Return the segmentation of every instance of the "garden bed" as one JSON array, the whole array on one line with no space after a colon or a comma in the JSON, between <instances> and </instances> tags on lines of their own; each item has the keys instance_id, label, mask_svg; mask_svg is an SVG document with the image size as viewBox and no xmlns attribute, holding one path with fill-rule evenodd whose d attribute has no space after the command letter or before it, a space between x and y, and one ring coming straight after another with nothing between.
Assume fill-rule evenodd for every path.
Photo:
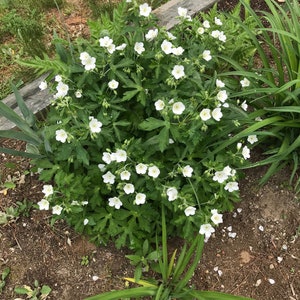
<instances>
[{"instance_id":1,"label":"garden bed","mask_svg":"<svg viewBox=\"0 0 300 300\"><path fill-rule=\"evenodd\" d=\"M222 291L238 295L248 296L258 300L264 299L300 299L300 276L299 261L300 257L299 226L300 222L299 211L299 202L288 182L290 170L287 168L283 170L262 188L258 188L258 181L265 171L264 167L246 171L246 176L240 184L242 202L237 204L234 211L224 216L224 223L220 225L216 233L205 246L204 254L191 283L199 289ZM51 287L52 291L47 299L77 300L105 291L124 288L125 282L122 277L133 276L134 269L124 255L131 252L125 249L119 251L111 244L101 247L97 247L90 243L83 237L78 235L62 221L55 224L53 229L49 224L50 214L33 209L26 214L31 202L36 204L43 196L41 192L43 183L39 182L36 174L30 174L30 161L1 154L0 160L1 181L12 180L17 187L0 190L0 208L2 212L14 206L16 217L8 217L9 222L0 226L1 243L0 248L0 273L7 267L12 270L6 280L6 285L0 296L3 300L15 299L17 295L13 292L14 288L25 284L33 286L35 280L39 281L40 286L47 285ZM16 149L24 149L24 144L1 141L2 146L7 146ZM220 0L219 6L226 11L231 8L233 1L228 2ZM182 246L182 240L172 239L170 243L171 250ZM263 2L255 3L257 9L264 9ZM17 201L23 203L17 211ZM257 154L257 160L261 154Z\"/></svg>"}]
</instances>

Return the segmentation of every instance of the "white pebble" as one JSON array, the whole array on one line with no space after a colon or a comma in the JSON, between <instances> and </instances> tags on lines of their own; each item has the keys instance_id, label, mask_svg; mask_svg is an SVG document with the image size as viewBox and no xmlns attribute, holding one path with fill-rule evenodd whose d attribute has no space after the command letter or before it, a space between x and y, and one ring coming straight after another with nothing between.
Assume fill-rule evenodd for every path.
<instances>
[{"instance_id":1,"label":"white pebble","mask_svg":"<svg viewBox=\"0 0 300 300\"><path fill-rule=\"evenodd\" d=\"M263 232L264 230L264 228L261 224L258 228L259 230Z\"/></svg>"},{"instance_id":2,"label":"white pebble","mask_svg":"<svg viewBox=\"0 0 300 300\"><path fill-rule=\"evenodd\" d=\"M283 258L284 257L279 257L281 256L277 257L277 262L280 263L282 262Z\"/></svg>"},{"instance_id":3,"label":"white pebble","mask_svg":"<svg viewBox=\"0 0 300 300\"><path fill-rule=\"evenodd\" d=\"M269 283L273 285L274 283L275 285L275 280L273 279L268 279Z\"/></svg>"},{"instance_id":4,"label":"white pebble","mask_svg":"<svg viewBox=\"0 0 300 300\"><path fill-rule=\"evenodd\" d=\"M230 232L232 231L232 226L230 226L226 229Z\"/></svg>"},{"instance_id":5,"label":"white pebble","mask_svg":"<svg viewBox=\"0 0 300 300\"><path fill-rule=\"evenodd\" d=\"M100 278L98 276L94 275L93 277L92 275L92 280L95 281L96 281Z\"/></svg>"},{"instance_id":6,"label":"white pebble","mask_svg":"<svg viewBox=\"0 0 300 300\"><path fill-rule=\"evenodd\" d=\"M282 245L282 249L285 250L287 250L288 246L287 248L287 245L283 244L285 245Z\"/></svg>"},{"instance_id":7,"label":"white pebble","mask_svg":"<svg viewBox=\"0 0 300 300\"><path fill-rule=\"evenodd\" d=\"M256 288L257 287L262 283L262 280L260 279L258 279L255 284Z\"/></svg>"},{"instance_id":8,"label":"white pebble","mask_svg":"<svg viewBox=\"0 0 300 300\"><path fill-rule=\"evenodd\" d=\"M237 212L240 213L242 212L242 208L237 208Z\"/></svg>"}]
</instances>

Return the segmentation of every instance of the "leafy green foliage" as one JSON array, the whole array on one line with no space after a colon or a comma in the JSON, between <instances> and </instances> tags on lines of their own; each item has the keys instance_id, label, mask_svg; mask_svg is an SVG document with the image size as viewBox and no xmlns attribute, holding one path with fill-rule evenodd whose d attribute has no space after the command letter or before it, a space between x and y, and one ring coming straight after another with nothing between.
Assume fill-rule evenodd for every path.
<instances>
[{"instance_id":1,"label":"leafy green foliage","mask_svg":"<svg viewBox=\"0 0 300 300\"><path fill-rule=\"evenodd\" d=\"M242 64L252 58L251 41L243 32L243 27L237 22L218 13L215 8L200 18L190 20L182 15L178 25L169 32L158 26L156 18L149 11L149 7L123 1L114 12L112 17L104 16L102 22L91 22L91 36L90 40L78 39L74 44L55 38L57 56L54 60L36 58L27 64L42 72L49 72L49 84L53 92L53 101L44 123L36 125L36 136L32 136L32 128L27 126L8 109L0 107L10 119L17 121L22 130L21 137L26 140L36 139L34 155L42 155L32 162L41 170L40 179L55 185L39 204L43 209L52 209L54 216L53 221L63 216L77 231L87 233L94 242L105 243L110 239L114 240L118 248L126 246L137 251L142 249L145 239L151 244L155 242L155 232L161 229L160 211L163 205L167 212L168 235L174 235L192 240L200 225L209 221L211 210L226 211L232 209L234 202L239 200L237 181L240 175L234 170L245 163L244 150L249 150L245 144L242 149L235 146L241 139L244 143L247 135L242 135L232 144L222 147L230 135L247 125L246 114L239 103L226 91L235 85L237 80L221 81L218 73L232 67L228 62L233 56L237 56L237 63ZM232 46L232 39L241 33L241 46ZM224 179L217 179L219 173L224 175ZM24 108L25 118L31 117ZM226 56L228 60L220 59L220 55ZM143 6L147 12L141 13ZM186 209L190 209L192 213L186 213ZM141 258L146 256L140 251ZM210 26L204 26L208 21Z\"/></svg>"},{"instance_id":2,"label":"leafy green foliage","mask_svg":"<svg viewBox=\"0 0 300 300\"><path fill-rule=\"evenodd\" d=\"M36 279L34 282L34 286L33 288L27 285L24 285L20 287L16 287L14 290L14 291L16 294L25 295L27 296L27 299L34 300L41 300L46 299L49 294L50 294L52 289L48 286L46 285L40 286L38 281Z\"/></svg>"},{"instance_id":3,"label":"leafy green foliage","mask_svg":"<svg viewBox=\"0 0 300 300\"><path fill-rule=\"evenodd\" d=\"M257 50L260 66L251 65L247 70L238 64L233 60L228 60L237 71L222 74L225 76L243 76L247 78L251 81L251 85L235 95L247 100L256 111L253 116L259 117L259 121L263 120L264 124L262 123L256 128L257 132L253 131L253 134L259 134L261 138L260 140L265 151L266 158L252 165L252 167L264 165L269 165L269 169L261 181L262 185L272 176L288 164L292 165L292 171L290 181L292 183L299 165L299 119L300 67L300 27L299 22L300 14L300 10L298 1L287 1L281 5L272 0L267 0L266 3L269 8L269 12L265 11L258 15L257 13L252 10L247 1L241 1L247 14L257 23L257 31L253 31L247 24L241 24L245 31L252 40ZM253 118L253 126L249 127L249 131L257 125L257 119ZM299 186L299 181L295 186Z\"/></svg>"}]
</instances>

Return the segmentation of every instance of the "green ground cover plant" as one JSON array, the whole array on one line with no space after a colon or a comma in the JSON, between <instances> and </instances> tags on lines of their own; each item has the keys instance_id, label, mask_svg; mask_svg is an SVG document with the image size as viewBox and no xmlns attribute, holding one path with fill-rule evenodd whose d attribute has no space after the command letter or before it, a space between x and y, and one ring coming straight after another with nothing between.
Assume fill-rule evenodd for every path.
<instances>
[{"instance_id":1,"label":"green ground cover plant","mask_svg":"<svg viewBox=\"0 0 300 300\"><path fill-rule=\"evenodd\" d=\"M26 156L37 158L33 162L40 171L40 178L45 181L44 197L38 204L40 209L52 209L54 220L64 218L79 231L89 235L94 242L105 243L112 238L118 247L126 246L135 250L141 249L145 240L152 244L161 227L160 214L162 205L166 208L168 234L183 237L190 241L199 230L208 238L214 230L212 224L220 223L220 212L231 210L234 202L239 200L238 173L235 168L242 166L250 156L250 147L257 141L255 136L247 138L250 132L244 132L235 144L216 152L216 148L229 138L235 129L241 130L246 112L246 102L240 104L228 93L227 85L232 86L232 79L225 83L218 76L218 70L225 71L231 65L217 57L221 54L230 57L236 57L238 63L243 64L254 55L253 44L239 23L217 12L216 7L200 18L191 19L185 8L178 8L179 24L169 32L159 27L148 3L122 2L114 12L112 20L107 14L102 18L102 22L90 22L91 40L79 39L73 44L56 38L57 59L53 60L38 58L26 64L31 67L35 67L40 73L49 72L49 79L54 79L53 84L49 81L41 82L41 90L51 84L54 97L46 119L43 123L37 124L34 117L16 90L17 100L26 121L17 116L2 104L0 108L10 120L14 120L22 132L1 132L2 136L20 138L28 142ZM240 48L232 43L237 35L240 40ZM245 21L251 27L251 17ZM0 150L18 154L12 150ZM238 80L238 90L242 87ZM238 7L234 14L239 15Z\"/></svg>"}]
</instances>

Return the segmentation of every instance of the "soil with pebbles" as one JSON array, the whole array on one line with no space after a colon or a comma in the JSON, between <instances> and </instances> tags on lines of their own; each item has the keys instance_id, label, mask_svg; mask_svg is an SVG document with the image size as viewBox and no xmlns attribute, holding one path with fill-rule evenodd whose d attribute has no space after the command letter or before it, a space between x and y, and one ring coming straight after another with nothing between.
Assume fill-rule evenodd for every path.
<instances>
[{"instance_id":1,"label":"soil with pebbles","mask_svg":"<svg viewBox=\"0 0 300 300\"><path fill-rule=\"evenodd\" d=\"M300 300L300 203L289 183L290 170L286 168L279 173L263 187L258 187L258 182L265 171L264 167L245 171L245 177L240 184L242 202L236 204L234 212L224 214L224 221L205 246L203 256L191 282L198 289L213 290L251 297L258 300ZM47 299L51 300L81 300L87 297L101 292L124 288L125 284L123 277L133 276L133 268L124 256L129 253L126 249L118 250L111 244L99 248L89 242L86 238L77 234L62 221L56 223L54 227L49 226L50 216L47 212L31 209L29 215L10 219L8 223L0 225L0 274L8 266L11 270L1 295L0 300L11 300L20 297L14 293L14 287L24 285L33 285L35 279L42 285L48 285L53 289ZM30 173L30 163L27 159L1 154L0 160L0 211L4 212L9 206L15 206L18 201L38 202L41 198L42 184L36 175ZM76 30L77 26L83 30L85 24L79 22L87 16L77 15L75 11L67 17L74 20L69 22L70 30ZM7 140L0 140L0 146L7 146L17 149L23 149L25 145ZM219 0L219 8L228 11L239 1L226 1ZM6 191L3 184L8 179L13 180L17 187ZM265 1L251 1L252 6L257 9L265 9ZM181 247L182 241L175 239L169 241L171 248ZM76 1L82 7L83 1ZM87 9L80 9L81 14Z\"/></svg>"}]
</instances>

